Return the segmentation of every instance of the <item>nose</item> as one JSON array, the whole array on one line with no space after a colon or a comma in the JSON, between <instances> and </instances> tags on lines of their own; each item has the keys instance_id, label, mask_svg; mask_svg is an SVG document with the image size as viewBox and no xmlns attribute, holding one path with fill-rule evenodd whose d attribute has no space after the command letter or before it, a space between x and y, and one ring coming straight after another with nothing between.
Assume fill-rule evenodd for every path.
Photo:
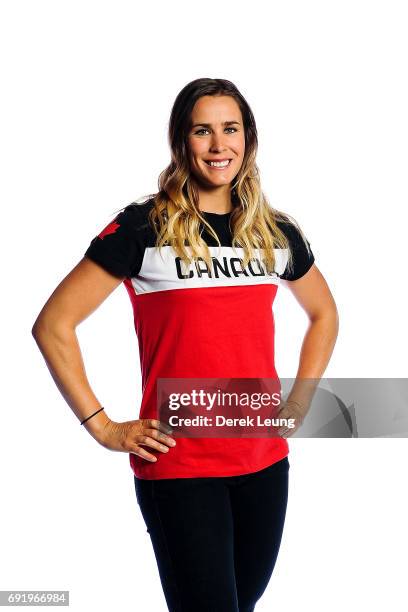
<instances>
[{"instance_id":1,"label":"nose","mask_svg":"<svg viewBox=\"0 0 408 612\"><path fill-rule=\"evenodd\" d=\"M225 149L226 148L223 144L223 136L225 135L221 134L213 133L211 140L211 145L210 150L213 151L221 151Z\"/></svg>"}]
</instances>

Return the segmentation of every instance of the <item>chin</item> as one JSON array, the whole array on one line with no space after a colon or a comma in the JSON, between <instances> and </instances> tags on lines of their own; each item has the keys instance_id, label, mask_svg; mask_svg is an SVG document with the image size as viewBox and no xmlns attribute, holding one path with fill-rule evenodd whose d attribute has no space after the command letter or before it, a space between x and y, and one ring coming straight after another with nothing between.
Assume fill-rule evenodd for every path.
<instances>
[{"instance_id":1,"label":"chin","mask_svg":"<svg viewBox=\"0 0 408 612\"><path fill-rule=\"evenodd\" d=\"M216 182L216 181L207 180L206 183L214 187L218 187L230 185L231 181L227 180L221 181Z\"/></svg>"}]
</instances>

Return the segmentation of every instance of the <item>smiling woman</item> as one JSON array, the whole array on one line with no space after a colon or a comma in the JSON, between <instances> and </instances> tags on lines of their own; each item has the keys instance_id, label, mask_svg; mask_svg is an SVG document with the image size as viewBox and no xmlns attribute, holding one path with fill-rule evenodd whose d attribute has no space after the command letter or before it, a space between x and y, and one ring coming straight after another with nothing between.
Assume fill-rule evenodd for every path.
<instances>
[{"instance_id":1,"label":"smiling woman","mask_svg":"<svg viewBox=\"0 0 408 612\"><path fill-rule=\"evenodd\" d=\"M197 183L200 205L200 209L216 212L228 212L231 206L230 201L229 186L232 180L239 170L243 162L245 151L245 134L242 115L239 106L234 98L227 96L203 96L198 99L192 110L191 117L192 125L188 136L190 169Z\"/></svg>"},{"instance_id":2,"label":"smiling woman","mask_svg":"<svg viewBox=\"0 0 408 612\"><path fill-rule=\"evenodd\" d=\"M303 378L320 376L328 362L337 334L336 308L330 292L317 267L308 241L294 219L270 206L262 191L256 162L257 130L251 108L233 83L227 80L202 78L187 84L176 98L169 122L171 161L159 178L159 191L142 202L132 202L94 236L79 263L53 292L34 324L33 333L60 390L86 430L105 448L128 453L139 507L151 539L169 611L190 610L196 612L251 612L268 585L279 551L286 512L289 472L287 432L283 431L260 437L239 435L207 437L170 436L169 424L161 420L157 386L161 379L237 379L247 383L268 378L276 381L273 306L281 281L286 282L309 316L310 324L303 343L298 375ZM143 393L138 418L124 422L113 421L97 400L88 381L74 328L100 305L122 281L130 298L139 348ZM301 420L308 406L298 387L278 413L280 421Z\"/></svg>"}]
</instances>

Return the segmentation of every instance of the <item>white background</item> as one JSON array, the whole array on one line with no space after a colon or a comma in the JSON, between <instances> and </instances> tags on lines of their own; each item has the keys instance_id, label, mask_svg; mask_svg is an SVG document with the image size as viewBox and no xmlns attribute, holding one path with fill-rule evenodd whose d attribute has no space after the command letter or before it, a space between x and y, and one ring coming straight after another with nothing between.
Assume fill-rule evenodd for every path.
<instances>
[{"instance_id":1,"label":"white background","mask_svg":"<svg viewBox=\"0 0 408 612\"><path fill-rule=\"evenodd\" d=\"M231 79L247 99L256 117L259 135L258 161L263 189L272 205L293 215L307 234L318 265L333 292L340 314L340 334L325 377L406 377L406 234L408 131L406 3L393 1L291 2L165 2L17 1L1 2L0 27L1 77L1 260L3 265L1 471L0 589L70 589L71 610L166 610L151 544L136 501L128 455L103 450L79 423L56 388L30 331L35 318L51 292L82 256L92 238L112 219L115 210L157 189L157 177L169 161L166 129L172 104L180 89L199 76ZM407 496L406 487L406 439L299 440L290 441L290 496L282 545L274 573L256 611L305 610L324 611L406 609ZM137 418L141 392L137 344L129 298L123 285L77 330L91 386L114 420ZM289 291L281 287L275 303L277 371L282 376L294 376L307 319Z\"/></svg>"}]
</instances>

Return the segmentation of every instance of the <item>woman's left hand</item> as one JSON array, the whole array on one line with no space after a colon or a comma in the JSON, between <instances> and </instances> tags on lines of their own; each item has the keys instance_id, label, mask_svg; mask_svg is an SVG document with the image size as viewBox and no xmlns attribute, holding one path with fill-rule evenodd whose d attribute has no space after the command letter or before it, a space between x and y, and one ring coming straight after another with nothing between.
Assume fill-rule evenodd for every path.
<instances>
[{"instance_id":1,"label":"woman's left hand","mask_svg":"<svg viewBox=\"0 0 408 612\"><path fill-rule=\"evenodd\" d=\"M278 435L284 438L291 436L301 427L308 410L308 408L302 406L298 403L292 400L288 400L282 404L275 418L284 419L288 422L288 425L281 425L278 430Z\"/></svg>"}]
</instances>

